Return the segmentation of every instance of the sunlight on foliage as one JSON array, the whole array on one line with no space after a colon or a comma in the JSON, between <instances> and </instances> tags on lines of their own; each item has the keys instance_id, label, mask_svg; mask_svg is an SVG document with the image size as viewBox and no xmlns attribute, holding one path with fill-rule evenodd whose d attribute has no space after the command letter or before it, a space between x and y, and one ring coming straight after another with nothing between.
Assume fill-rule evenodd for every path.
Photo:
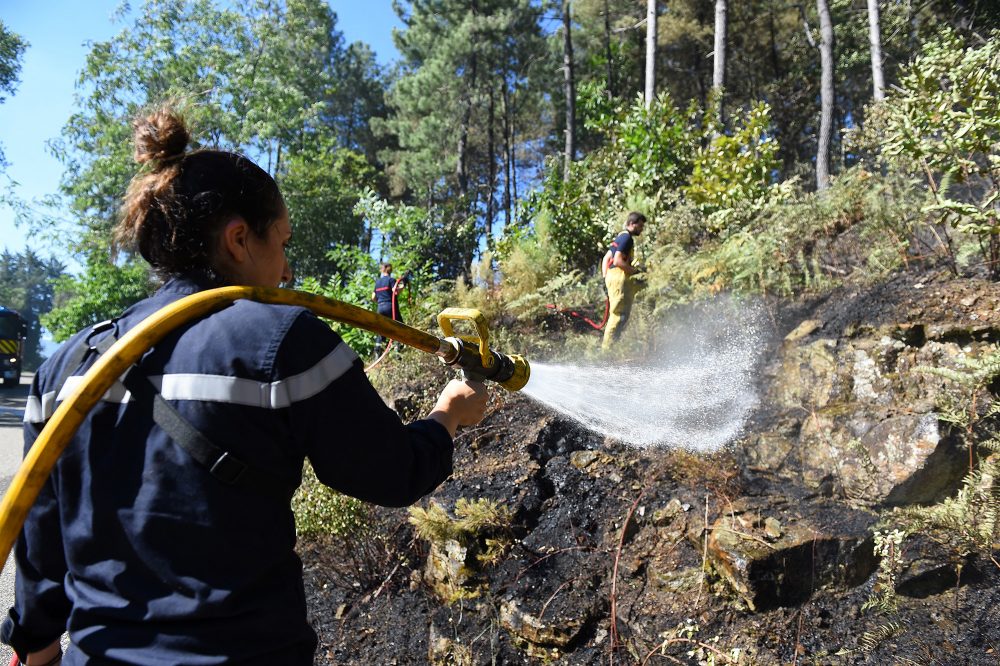
<instances>
[{"instance_id":1,"label":"sunlight on foliage","mask_svg":"<svg viewBox=\"0 0 1000 666\"><path fill-rule=\"evenodd\" d=\"M414 527L419 537L431 542L440 544L453 539L466 546L482 541L478 559L485 564L495 564L510 545L509 531L513 517L510 509L493 500L458 498L454 508L454 517L439 503L431 501L426 508L409 507L409 521Z\"/></svg>"},{"instance_id":2,"label":"sunlight on foliage","mask_svg":"<svg viewBox=\"0 0 1000 666\"><path fill-rule=\"evenodd\" d=\"M939 38L926 44L922 53L903 69L898 86L890 92L882 109L874 117L882 145L882 154L888 162L920 174L927 180L929 199L923 210L950 224L959 232L969 234L980 241L982 256L993 278L1000 276L1000 173L1000 109L996 102L1000 95L1000 32L979 47L967 47L955 33L948 31Z\"/></svg>"},{"instance_id":3,"label":"sunlight on foliage","mask_svg":"<svg viewBox=\"0 0 1000 666\"><path fill-rule=\"evenodd\" d=\"M368 255L360 250L339 246L327 253L326 260L334 267L332 276L322 281L312 277L305 277L298 286L300 290L320 295L368 309L374 309L374 303L371 298L378 273L377 263ZM331 321L330 325L354 351L363 356L370 355L374 347L374 334L350 325ZM404 310L402 303L399 307Z\"/></svg>"},{"instance_id":4,"label":"sunlight on foliage","mask_svg":"<svg viewBox=\"0 0 1000 666\"><path fill-rule=\"evenodd\" d=\"M121 315L124 310L152 293L153 287L146 262L130 262L118 265L94 255L88 262L84 273L78 277L66 275L55 280L55 308L41 317L42 324L51 332L54 340L64 341L82 329L108 319Z\"/></svg>"},{"instance_id":5,"label":"sunlight on foliage","mask_svg":"<svg viewBox=\"0 0 1000 666\"><path fill-rule=\"evenodd\" d=\"M292 498L292 509L295 515L297 534L303 535L330 534L343 537L353 536L366 528L369 507L362 501L337 492L322 484L317 478L309 462L304 465L302 483Z\"/></svg>"}]
</instances>

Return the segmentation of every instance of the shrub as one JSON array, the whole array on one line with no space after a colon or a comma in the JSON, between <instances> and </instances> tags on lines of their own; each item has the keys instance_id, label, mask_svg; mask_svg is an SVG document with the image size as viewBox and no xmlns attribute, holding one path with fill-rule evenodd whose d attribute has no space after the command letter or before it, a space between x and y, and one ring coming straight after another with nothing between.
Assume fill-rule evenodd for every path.
<instances>
[{"instance_id":1,"label":"shrub","mask_svg":"<svg viewBox=\"0 0 1000 666\"><path fill-rule=\"evenodd\" d=\"M564 180L561 162L552 159L546 164L541 188L530 197L526 211L533 219L547 214L551 242L564 266L588 272L597 263L612 235L620 228L621 218L632 201L639 199L646 203L643 210L649 218L657 213L661 199L668 200L686 181L692 169L692 157L697 138L691 131L690 112L686 115L680 112L667 95L662 94L648 110L640 97L630 104L609 105L598 92L584 90L582 106L587 127L596 132L604 139L605 144L571 166L569 178Z\"/></svg>"},{"instance_id":2,"label":"shrub","mask_svg":"<svg viewBox=\"0 0 1000 666\"><path fill-rule=\"evenodd\" d=\"M327 253L328 259L336 268L334 274L324 281L313 277L305 277L299 285L299 289L368 309L372 309L374 304L371 299L378 270L376 262L367 254L357 249L341 246ZM374 334L354 326L338 322L330 322L331 326L352 349L362 356L372 355L374 347ZM401 310L405 313L404 306L401 302Z\"/></svg>"},{"instance_id":3,"label":"shrub","mask_svg":"<svg viewBox=\"0 0 1000 666\"><path fill-rule=\"evenodd\" d=\"M306 544L313 544L318 557L325 562L324 572L330 576L335 584L346 590L368 591L386 583L393 563L407 558L405 545L396 542L391 520L392 513L337 492L320 483L310 465L307 461L303 471L303 480L292 501L297 533L307 539Z\"/></svg>"},{"instance_id":4,"label":"shrub","mask_svg":"<svg viewBox=\"0 0 1000 666\"><path fill-rule=\"evenodd\" d=\"M321 483L316 476L309 462L304 465L302 483L292 499L292 508L295 515L297 533L301 535L315 535L324 534L353 538L366 528L370 507L363 502L337 492Z\"/></svg>"},{"instance_id":5,"label":"shrub","mask_svg":"<svg viewBox=\"0 0 1000 666\"><path fill-rule=\"evenodd\" d=\"M1000 95L1000 31L977 47L967 47L957 35L948 31L938 39L926 44L921 54L902 70L898 85L889 92L883 106L870 119L883 142L882 156L893 166L921 174L929 187L929 200L924 209L952 226L961 233L971 235L981 247L983 259L993 278L1000 278L1000 207L1000 157L996 151L1000 141L1000 109L995 102ZM957 268L951 243L945 238L946 250L952 258L953 268Z\"/></svg>"},{"instance_id":6,"label":"shrub","mask_svg":"<svg viewBox=\"0 0 1000 666\"><path fill-rule=\"evenodd\" d=\"M145 262L129 262L119 265L95 255L88 259L84 273L78 277L64 275L55 281L55 308L40 317L42 324L52 333L54 341L62 342L84 328L119 315L128 307L150 295L154 288Z\"/></svg>"},{"instance_id":7,"label":"shrub","mask_svg":"<svg viewBox=\"0 0 1000 666\"><path fill-rule=\"evenodd\" d=\"M720 234L731 227L738 227L769 203L786 200L790 193L789 188L775 184L773 175L779 167L777 142L770 135L770 109L766 104L758 103L749 110L730 134L714 133L710 126L705 133L709 135L706 146L697 151L693 164L693 171L685 190L687 197L705 215L709 231Z\"/></svg>"}]
</instances>

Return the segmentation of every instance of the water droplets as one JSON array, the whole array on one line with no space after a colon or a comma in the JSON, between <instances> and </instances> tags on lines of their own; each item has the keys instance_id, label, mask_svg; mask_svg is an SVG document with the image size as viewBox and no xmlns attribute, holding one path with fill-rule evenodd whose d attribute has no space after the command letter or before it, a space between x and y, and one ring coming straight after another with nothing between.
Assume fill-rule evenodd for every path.
<instances>
[{"instance_id":1,"label":"water droplets","mask_svg":"<svg viewBox=\"0 0 1000 666\"><path fill-rule=\"evenodd\" d=\"M727 302L674 318L670 336L665 335L655 359L643 364L618 364L611 362L601 366L591 366L532 363L530 381L523 391L532 398L567 416L591 430L638 447L672 447L704 452L716 451L739 434L757 401L754 379L757 366L764 348L759 331L760 312L751 308L738 308Z\"/></svg>"}]
</instances>

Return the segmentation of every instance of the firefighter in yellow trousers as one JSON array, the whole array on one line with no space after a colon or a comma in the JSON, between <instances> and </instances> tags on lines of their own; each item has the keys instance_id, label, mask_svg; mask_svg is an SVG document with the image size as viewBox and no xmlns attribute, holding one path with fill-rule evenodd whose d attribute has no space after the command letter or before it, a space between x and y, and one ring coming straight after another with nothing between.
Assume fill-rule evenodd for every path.
<instances>
[{"instance_id":1,"label":"firefighter in yellow trousers","mask_svg":"<svg viewBox=\"0 0 1000 666\"><path fill-rule=\"evenodd\" d=\"M602 265L609 301L609 316L604 331L602 350L608 351L612 344L617 341L627 322L638 286L634 277L640 270L633 265L634 247L634 237L642 233L646 220L645 216L641 213L633 211L628 214L624 231L614 239Z\"/></svg>"}]
</instances>

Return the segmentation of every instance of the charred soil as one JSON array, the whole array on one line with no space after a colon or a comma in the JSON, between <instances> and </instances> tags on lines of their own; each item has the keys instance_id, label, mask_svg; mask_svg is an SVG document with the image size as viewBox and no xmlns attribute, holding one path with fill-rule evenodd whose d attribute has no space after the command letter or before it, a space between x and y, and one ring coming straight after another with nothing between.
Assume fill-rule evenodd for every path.
<instances>
[{"instance_id":1,"label":"charred soil","mask_svg":"<svg viewBox=\"0 0 1000 666\"><path fill-rule=\"evenodd\" d=\"M879 511L849 507L825 493L747 466L739 454L739 444L706 457L669 449L636 450L581 429L518 394L496 394L485 422L458 435L454 475L429 498L451 511L458 499L490 499L510 509L513 517L502 556L488 563L470 563L459 594L444 600L431 589L426 568L430 545L415 536L403 510L372 510L380 537L362 545L331 539L301 540L311 619L320 639L316 664L779 664L1000 664L1000 567L988 556L972 557L951 568L930 568L897 595L897 612L862 609L880 585L870 536ZM821 298L773 305L776 344L803 320L814 320L825 337L849 337L863 329L896 326L901 336L971 338L996 335L1000 292L993 283L934 275L903 274L881 285L840 289ZM763 579L758 596L739 591L708 555L710 548L721 548L720 529L759 547L769 572L748 572ZM814 535L783 551L777 547L799 525L809 525ZM749 428L772 428L765 404ZM861 535L852 542L825 537L842 534Z\"/></svg>"}]
</instances>

